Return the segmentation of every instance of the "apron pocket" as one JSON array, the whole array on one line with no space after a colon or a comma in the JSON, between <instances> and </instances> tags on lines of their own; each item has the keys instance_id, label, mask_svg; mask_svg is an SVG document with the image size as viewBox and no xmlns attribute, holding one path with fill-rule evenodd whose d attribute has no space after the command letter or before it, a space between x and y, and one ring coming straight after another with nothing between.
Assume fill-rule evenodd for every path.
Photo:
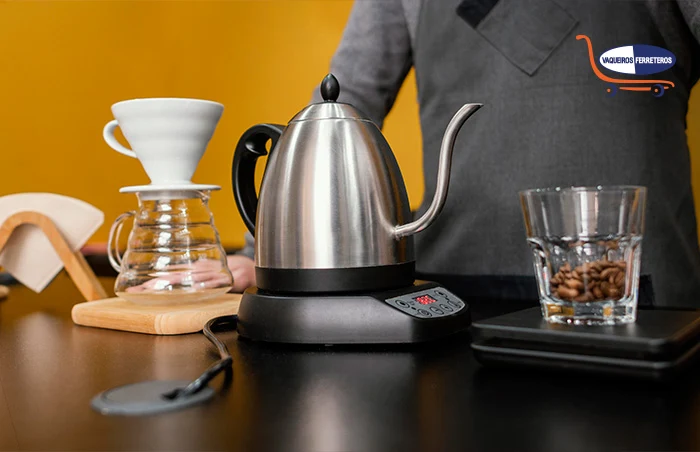
<instances>
[{"instance_id":1,"label":"apron pocket","mask_svg":"<svg viewBox=\"0 0 700 452\"><path fill-rule=\"evenodd\" d=\"M533 75L557 47L572 30L578 21L553 0L463 0L457 10L458 15L468 23L507 59L521 70L529 75Z\"/></svg>"}]
</instances>

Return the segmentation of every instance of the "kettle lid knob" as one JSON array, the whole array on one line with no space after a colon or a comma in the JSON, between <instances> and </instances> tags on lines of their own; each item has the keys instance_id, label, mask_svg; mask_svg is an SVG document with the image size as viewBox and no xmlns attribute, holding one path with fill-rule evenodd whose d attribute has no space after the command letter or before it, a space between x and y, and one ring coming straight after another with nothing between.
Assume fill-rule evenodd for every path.
<instances>
[{"instance_id":1,"label":"kettle lid knob","mask_svg":"<svg viewBox=\"0 0 700 452\"><path fill-rule=\"evenodd\" d=\"M339 83L337 79L334 75L329 73L323 80L320 87L321 94L324 101L329 102L336 102L339 96L340 92L340 88Z\"/></svg>"},{"instance_id":2,"label":"kettle lid knob","mask_svg":"<svg viewBox=\"0 0 700 452\"><path fill-rule=\"evenodd\" d=\"M290 124L295 122L302 121L332 119L345 119L352 120L371 121L367 116L351 105L337 101L340 94L340 85L337 78L330 72L321 82L319 90L323 100L309 105L291 119Z\"/></svg>"}]
</instances>

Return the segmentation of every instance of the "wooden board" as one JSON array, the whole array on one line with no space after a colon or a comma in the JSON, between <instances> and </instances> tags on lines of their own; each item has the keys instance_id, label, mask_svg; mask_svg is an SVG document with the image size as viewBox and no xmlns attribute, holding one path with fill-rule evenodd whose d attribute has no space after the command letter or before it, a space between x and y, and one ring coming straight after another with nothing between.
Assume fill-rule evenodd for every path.
<instances>
[{"instance_id":1,"label":"wooden board","mask_svg":"<svg viewBox=\"0 0 700 452\"><path fill-rule=\"evenodd\" d=\"M76 304L72 310L72 320L79 325L158 335L170 335L192 333L200 331L208 320L220 316L237 314L240 301L241 294L225 294L213 300L183 305L174 305L168 306L135 304L119 298L112 298Z\"/></svg>"}]
</instances>

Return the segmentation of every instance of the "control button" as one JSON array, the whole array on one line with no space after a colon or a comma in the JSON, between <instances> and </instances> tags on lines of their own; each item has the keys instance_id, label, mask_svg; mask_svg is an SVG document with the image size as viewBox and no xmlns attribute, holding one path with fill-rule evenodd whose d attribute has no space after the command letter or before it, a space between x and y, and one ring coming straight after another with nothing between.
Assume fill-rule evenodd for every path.
<instances>
[{"instance_id":1,"label":"control button","mask_svg":"<svg viewBox=\"0 0 700 452\"><path fill-rule=\"evenodd\" d=\"M450 312L454 310L449 306L445 304L440 304L439 306L446 311Z\"/></svg>"},{"instance_id":2,"label":"control button","mask_svg":"<svg viewBox=\"0 0 700 452\"><path fill-rule=\"evenodd\" d=\"M434 306L430 308L430 310L438 314L443 315L444 313L444 311Z\"/></svg>"},{"instance_id":3,"label":"control button","mask_svg":"<svg viewBox=\"0 0 700 452\"><path fill-rule=\"evenodd\" d=\"M409 306L406 302L399 300L396 301L397 305L398 305L405 308L408 308Z\"/></svg>"},{"instance_id":4,"label":"control button","mask_svg":"<svg viewBox=\"0 0 700 452\"><path fill-rule=\"evenodd\" d=\"M418 309L418 313L419 313L425 316L432 316L432 314L424 309Z\"/></svg>"},{"instance_id":5,"label":"control button","mask_svg":"<svg viewBox=\"0 0 700 452\"><path fill-rule=\"evenodd\" d=\"M447 302L452 306L456 308L460 308L460 305L457 303L453 301L448 299Z\"/></svg>"}]
</instances>

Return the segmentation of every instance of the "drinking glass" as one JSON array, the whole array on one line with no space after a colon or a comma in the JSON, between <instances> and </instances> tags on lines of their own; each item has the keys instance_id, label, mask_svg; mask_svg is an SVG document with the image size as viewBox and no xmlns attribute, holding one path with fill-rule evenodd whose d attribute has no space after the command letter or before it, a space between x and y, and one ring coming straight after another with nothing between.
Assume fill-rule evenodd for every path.
<instances>
[{"instance_id":1,"label":"drinking glass","mask_svg":"<svg viewBox=\"0 0 700 452\"><path fill-rule=\"evenodd\" d=\"M600 186L584 187L532 189L520 192L528 242L531 246L543 317L549 322L582 325L608 325L634 322L636 318L646 195L646 188L637 186Z\"/></svg>"}]
</instances>

